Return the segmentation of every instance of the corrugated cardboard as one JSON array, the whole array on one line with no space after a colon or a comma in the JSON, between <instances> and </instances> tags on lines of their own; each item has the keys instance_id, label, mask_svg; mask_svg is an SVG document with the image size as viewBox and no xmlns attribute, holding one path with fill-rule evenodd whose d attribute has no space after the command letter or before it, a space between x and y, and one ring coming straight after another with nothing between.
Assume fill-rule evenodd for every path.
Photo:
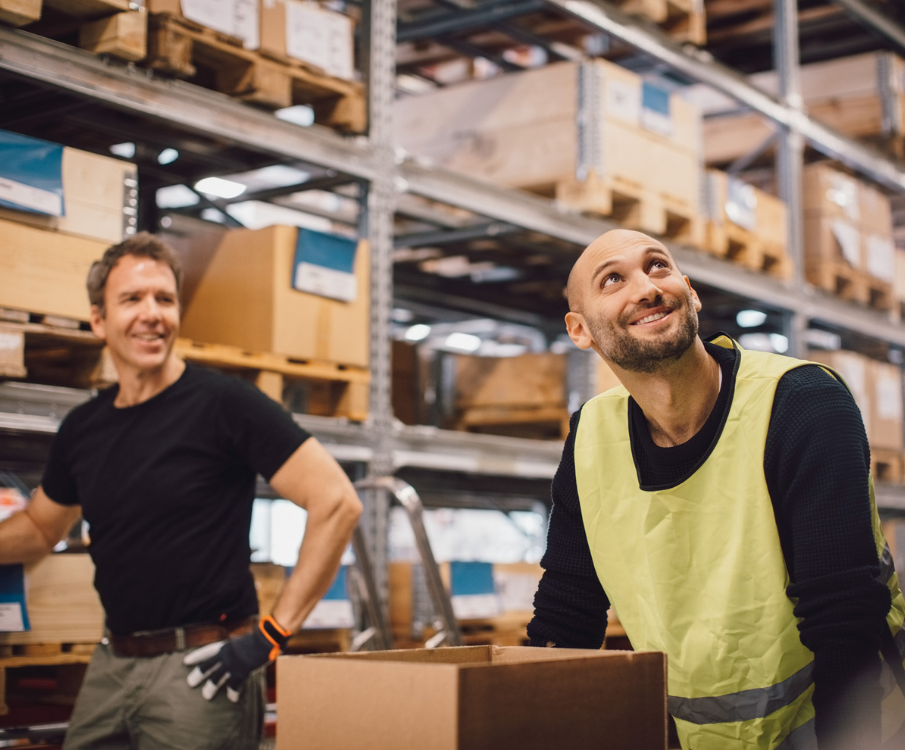
<instances>
[{"instance_id":1,"label":"corrugated cardboard","mask_svg":"<svg viewBox=\"0 0 905 750\"><path fill-rule=\"evenodd\" d=\"M277 661L278 724L277 749L317 748L321 750L549 750L555 748L607 750L618 748L649 750L666 748L666 657L660 653L480 646L447 649L281 657Z\"/></svg>"},{"instance_id":2,"label":"corrugated cardboard","mask_svg":"<svg viewBox=\"0 0 905 750\"><path fill-rule=\"evenodd\" d=\"M551 186L575 180L579 157L579 64L562 62L536 69L448 87L416 97L397 99L394 112L398 146L448 167L503 184L545 192ZM609 183L644 192L647 197L667 197L695 214L699 212L702 174L700 164L700 116L695 107L676 95L667 97L669 114L652 119L644 105L644 81L632 71L602 60L594 60L585 71L594 73L598 82L595 99L600 102L599 128L596 133L600 157L594 168L596 177Z\"/></svg>"},{"instance_id":3,"label":"corrugated cardboard","mask_svg":"<svg viewBox=\"0 0 905 750\"><path fill-rule=\"evenodd\" d=\"M104 612L93 584L95 567L88 554L55 554L25 568L25 581L26 601L31 630L17 633L0 633L0 644L97 643L103 635L104 621Z\"/></svg>"},{"instance_id":4,"label":"corrugated cardboard","mask_svg":"<svg viewBox=\"0 0 905 750\"><path fill-rule=\"evenodd\" d=\"M127 218L136 216L137 198L130 193L138 187L134 164L67 147L63 150L62 175L65 209L65 217L48 216L31 212L0 208L0 218L111 244L118 243L124 238Z\"/></svg>"},{"instance_id":5,"label":"corrugated cardboard","mask_svg":"<svg viewBox=\"0 0 905 750\"><path fill-rule=\"evenodd\" d=\"M868 436L871 447L897 451L903 450L903 414L902 373L897 365L875 361L870 361L870 384L872 388L870 430Z\"/></svg>"},{"instance_id":6,"label":"corrugated cardboard","mask_svg":"<svg viewBox=\"0 0 905 750\"><path fill-rule=\"evenodd\" d=\"M88 320L90 309L85 283L91 263L102 256L107 243L33 227L22 223L0 220L0 306L48 315L56 315L79 320Z\"/></svg>"},{"instance_id":7,"label":"corrugated cardboard","mask_svg":"<svg viewBox=\"0 0 905 750\"><path fill-rule=\"evenodd\" d=\"M359 284L356 300L347 303L292 289L292 276L298 228L286 226L275 226L259 230L235 230L224 234L208 263L186 308L182 324L182 335L199 342L237 346L252 352L270 352L303 360L317 360L365 368L368 364L369 296L369 259L367 243L361 242L356 253L354 269Z\"/></svg>"},{"instance_id":8,"label":"corrugated cardboard","mask_svg":"<svg viewBox=\"0 0 905 750\"><path fill-rule=\"evenodd\" d=\"M872 396L871 378L872 370L872 361L868 358L856 353L844 350L834 351L828 351L812 350L808 355L809 360L825 364L835 370L842 376L862 414L868 436L871 434Z\"/></svg>"}]
</instances>

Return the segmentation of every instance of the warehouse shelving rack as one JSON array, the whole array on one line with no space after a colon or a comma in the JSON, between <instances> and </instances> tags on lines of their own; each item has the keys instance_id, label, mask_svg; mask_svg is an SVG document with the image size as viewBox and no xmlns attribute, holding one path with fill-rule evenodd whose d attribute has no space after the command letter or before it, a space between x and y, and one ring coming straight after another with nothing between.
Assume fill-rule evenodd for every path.
<instances>
[{"instance_id":1,"label":"warehouse shelving rack","mask_svg":"<svg viewBox=\"0 0 905 750\"><path fill-rule=\"evenodd\" d=\"M428 164L397 150L393 145L392 108L395 82L396 0L374 0L363 5L361 62L368 89L370 124L368 136L344 137L318 126L302 128L203 88L157 77L145 70L115 63L25 32L0 29L0 71L154 122L215 138L277 162L315 165L360 185L364 212L361 227L371 243L371 393L369 421L361 426L334 419L297 415L297 420L321 439L338 459L365 467L370 476L386 476L404 468L540 479L552 478L562 446L557 443L450 432L429 427L402 427L393 418L390 391L390 315L393 304L393 219L400 196L409 194L469 211L489 222L502 222L561 241L573 253L615 225L609 221L580 215L538 196L490 184ZM801 174L805 142L888 189L905 194L905 171L878 153L813 121L803 111L798 79L797 2L777 0L774 39L782 96L776 99L753 86L742 75L628 17L604 0L531 0L539 7L553 8L648 55L691 80L706 83L774 122L779 132L778 168L780 193L790 206L790 242L795 262L795 276L789 284L668 242L684 271L696 281L782 311L793 352L804 351L803 331L813 322L855 333L905 349L905 327L890 316L844 303L803 283ZM49 404L72 403L88 393L61 395L50 389L31 389L26 397L11 384L0 385L0 432L51 436L68 407L47 410ZM378 572L386 558L388 498L380 492L366 497L365 527ZM876 18L859 0L836 0L866 23L880 26L898 47L905 51L905 31ZM905 488L879 486L878 503L888 510L905 511Z\"/></svg>"}]
</instances>

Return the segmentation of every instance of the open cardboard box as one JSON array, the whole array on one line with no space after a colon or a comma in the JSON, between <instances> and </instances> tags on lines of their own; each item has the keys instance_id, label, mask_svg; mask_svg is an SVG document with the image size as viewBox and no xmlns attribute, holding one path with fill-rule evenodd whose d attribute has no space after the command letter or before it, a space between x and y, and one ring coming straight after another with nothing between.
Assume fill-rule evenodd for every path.
<instances>
[{"instance_id":1,"label":"open cardboard box","mask_svg":"<svg viewBox=\"0 0 905 750\"><path fill-rule=\"evenodd\" d=\"M570 750L666 749L666 656L660 653L480 646L439 649L279 657L277 666L278 721L276 750L499 750L505 748L536 750L564 747Z\"/></svg>"}]
</instances>

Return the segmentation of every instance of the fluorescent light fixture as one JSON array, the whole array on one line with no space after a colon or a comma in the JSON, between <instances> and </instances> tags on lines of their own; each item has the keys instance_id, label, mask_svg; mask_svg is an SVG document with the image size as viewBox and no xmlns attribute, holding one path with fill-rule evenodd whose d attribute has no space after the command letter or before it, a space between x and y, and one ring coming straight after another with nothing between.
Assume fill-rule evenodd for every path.
<instances>
[{"instance_id":1,"label":"fluorescent light fixture","mask_svg":"<svg viewBox=\"0 0 905 750\"><path fill-rule=\"evenodd\" d=\"M481 344L480 337L470 334L459 332L455 332L448 335L445 341L445 345L452 349L456 349L468 352L473 352L480 348Z\"/></svg>"},{"instance_id":2,"label":"fluorescent light fixture","mask_svg":"<svg viewBox=\"0 0 905 750\"><path fill-rule=\"evenodd\" d=\"M766 321L767 315L763 311L747 309L739 311L736 317L737 325L743 328L753 328L761 325Z\"/></svg>"},{"instance_id":3,"label":"fluorescent light fixture","mask_svg":"<svg viewBox=\"0 0 905 750\"><path fill-rule=\"evenodd\" d=\"M423 340L431 333L431 326L424 324L415 324L407 329L404 338L408 341L415 342Z\"/></svg>"},{"instance_id":4,"label":"fluorescent light fixture","mask_svg":"<svg viewBox=\"0 0 905 750\"><path fill-rule=\"evenodd\" d=\"M179 156L178 150L171 148L165 148L158 156L157 162L161 165L167 165L175 161Z\"/></svg>"},{"instance_id":5,"label":"fluorescent light fixture","mask_svg":"<svg viewBox=\"0 0 905 750\"><path fill-rule=\"evenodd\" d=\"M775 351L781 354L785 354L789 348L789 339L784 335L776 333L770 333L770 341L772 346Z\"/></svg>"},{"instance_id":6,"label":"fluorescent light fixture","mask_svg":"<svg viewBox=\"0 0 905 750\"><path fill-rule=\"evenodd\" d=\"M415 316L411 310L404 308L394 307L391 312L391 321L402 324L411 322Z\"/></svg>"},{"instance_id":7,"label":"fluorescent light fixture","mask_svg":"<svg viewBox=\"0 0 905 750\"><path fill-rule=\"evenodd\" d=\"M195 184L195 189L200 192L217 197L225 199L231 199L237 197L245 192L246 186L243 184L217 177L210 177L202 179Z\"/></svg>"},{"instance_id":8,"label":"fluorescent light fixture","mask_svg":"<svg viewBox=\"0 0 905 750\"><path fill-rule=\"evenodd\" d=\"M156 203L159 208L163 209L182 208L198 204L200 200L199 196L184 184L178 184L165 187L158 189L156 193Z\"/></svg>"},{"instance_id":9,"label":"fluorescent light fixture","mask_svg":"<svg viewBox=\"0 0 905 750\"><path fill-rule=\"evenodd\" d=\"M305 127L312 125L315 118L313 109L306 105L297 105L281 109L275 112L276 117L281 120Z\"/></svg>"},{"instance_id":10,"label":"fluorescent light fixture","mask_svg":"<svg viewBox=\"0 0 905 750\"><path fill-rule=\"evenodd\" d=\"M136 146L134 142L124 142L122 143L116 144L109 146L109 151L113 154L122 158L129 159L134 158L136 151Z\"/></svg>"}]
</instances>

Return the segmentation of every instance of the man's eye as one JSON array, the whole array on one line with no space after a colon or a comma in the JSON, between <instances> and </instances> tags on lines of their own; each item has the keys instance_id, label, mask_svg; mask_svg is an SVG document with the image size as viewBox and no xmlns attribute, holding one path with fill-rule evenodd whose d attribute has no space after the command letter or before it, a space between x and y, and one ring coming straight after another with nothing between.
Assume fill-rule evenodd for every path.
<instances>
[{"instance_id":1,"label":"man's eye","mask_svg":"<svg viewBox=\"0 0 905 750\"><path fill-rule=\"evenodd\" d=\"M621 280L618 274L611 274L603 278L601 286L604 287L608 286Z\"/></svg>"}]
</instances>

